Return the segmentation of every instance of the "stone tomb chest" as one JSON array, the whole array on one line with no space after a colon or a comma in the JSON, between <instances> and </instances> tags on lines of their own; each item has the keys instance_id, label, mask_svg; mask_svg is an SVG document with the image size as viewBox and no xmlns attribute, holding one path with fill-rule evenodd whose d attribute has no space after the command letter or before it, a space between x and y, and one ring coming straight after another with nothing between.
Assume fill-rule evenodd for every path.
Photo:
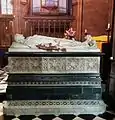
<instances>
[{"instance_id":1,"label":"stone tomb chest","mask_svg":"<svg viewBox=\"0 0 115 120\"><path fill-rule=\"evenodd\" d=\"M64 114L75 114L73 115L82 114L88 114L86 113L96 114L104 112L105 106L101 99L102 87L101 89L100 66L100 56L103 55L99 52L8 52L8 61L9 73L7 93L7 101L4 102L4 114L9 115L32 115L51 114L57 115Z\"/></svg>"}]
</instances>

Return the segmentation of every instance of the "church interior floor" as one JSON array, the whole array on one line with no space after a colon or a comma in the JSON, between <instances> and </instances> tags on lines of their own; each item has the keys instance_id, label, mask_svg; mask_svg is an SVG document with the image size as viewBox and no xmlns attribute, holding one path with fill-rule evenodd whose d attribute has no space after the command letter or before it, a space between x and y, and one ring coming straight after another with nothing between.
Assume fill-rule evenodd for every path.
<instances>
[{"instance_id":1,"label":"church interior floor","mask_svg":"<svg viewBox=\"0 0 115 120\"><path fill-rule=\"evenodd\" d=\"M61 115L57 117L48 115L44 116L39 116L39 118L38 118L34 116L20 116L19 118L11 117L13 116L9 117L5 117L2 115L0 116L0 120L115 120L114 116L115 117L114 115L107 114L109 113L104 113L104 117L103 115L101 116L102 115L98 116L92 115L91 114L83 115L73 116L75 115Z\"/></svg>"}]
</instances>

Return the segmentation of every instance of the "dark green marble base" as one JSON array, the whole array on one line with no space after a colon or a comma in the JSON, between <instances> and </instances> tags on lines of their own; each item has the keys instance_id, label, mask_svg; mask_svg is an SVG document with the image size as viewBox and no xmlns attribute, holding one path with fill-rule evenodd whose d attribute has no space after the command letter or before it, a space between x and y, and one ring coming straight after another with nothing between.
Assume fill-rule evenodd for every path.
<instances>
[{"instance_id":1,"label":"dark green marble base","mask_svg":"<svg viewBox=\"0 0 115 120\"><path fill-rule=\"evenodd\" d=\"M10 100L44 100L46 99L51 100L55 100L62 99L60 100L71 99L83 99L87 100L89 99L100 100L101 98L102 89L101 86L101 79L99 76L99 74L90 74L83 73L79 74L10 74L8 80L8 87L6 92L7 94L7 99ZM19 92L20 94L20 95L18 94Z\"/></svg>"},{"instance_id":2,"label":"dark green marble base","mask_svg":"<svg viewBox=\"0 0 115 120\"><path fill-rule=\"evenodd\" d=\"M76 86L70 87L72 86L68 87L64 87L65 86L61 87L46 87L48 88L44 87L8 87L7 90L7 100L43 100L47 99L51 100L62 99L94 99L98 100L96 99L101 99L101 88L86 87L80 86L74 87Z\"/></svg>"}]
</instances>

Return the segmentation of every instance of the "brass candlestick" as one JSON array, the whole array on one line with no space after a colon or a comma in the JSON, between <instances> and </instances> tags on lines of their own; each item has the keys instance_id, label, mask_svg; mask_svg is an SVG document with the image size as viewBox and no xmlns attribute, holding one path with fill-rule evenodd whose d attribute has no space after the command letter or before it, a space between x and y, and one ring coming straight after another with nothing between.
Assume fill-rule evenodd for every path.
<instances>
[{"instance_id":1,"label":"brass candlestick","mask_svg":"<svg viewBox=\"0 0 115 120\"><path fill-rule=\"evenodd\" d=\"M110 40L110 37L111 27L109 22L108 25L108 26L106 30L107 32L107 41L109 44Z\"/></svg>"}]
</instances>

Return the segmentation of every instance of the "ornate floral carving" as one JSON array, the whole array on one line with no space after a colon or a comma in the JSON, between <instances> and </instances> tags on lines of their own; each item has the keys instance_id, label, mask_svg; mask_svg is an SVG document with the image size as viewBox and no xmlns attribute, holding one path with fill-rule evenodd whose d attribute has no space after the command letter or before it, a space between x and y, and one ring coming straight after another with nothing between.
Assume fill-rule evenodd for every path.
<instances>
[{"instance_id":1,"label":"ornate floral carving","mask_svg":"<svg viewBox=\"0 0 115 120\"><path fill-rule=\"evenodd\" d=\"M69 71L74 72L81 72L85 70L85 60L86 59L77 57L73 57L71 58L67 58L66 65L66 69L69 73Z\"/></svg>"},{"instance_id":2,"label":"ornate floral carving","mask_svg":"<svg viewBox=\"0 0 115 120\"><path fill-rule=\"evenodd\" d=\"M94 71L95 70L99 72L100 64L99 59L98 59L95 57L96 58L92 57L90 59L86 58L87 59L86 62L86 67L87 71L92 71L90 70Z\"/></svg>"},{"instance_id":3,"label":"ornate floral carving","mask_svg":"<svg viewBox=\"0 0 115 120\"><path fill-rule=\"evenodd\" d=\"M63 58L59 57L55 58L57 57L46 57L48 58L43 58L42 61L42 72L52 72L50 73L54 72L57 73L55 72L62 73L60 72L65 72L66 68L66 63L65 65L66 59L62 57Z\"/></svg>"},{"instance_id":4,"label":"ornate floral carving","mask_svg":"<svg viewBox=\"0 0 115 120\"><path fill-rule=\"evenodd\" d=\"M41 72L41 58L33 57L34 58L30 57L14 57L10 58L11 57L8 58L9 64L9 72L12 72L10 73L14 72L19 73L17 72L22 73L26 72L25 73L37 72Z\"/></svg>"},{"instance_id":5,"label":"ornate floral carving","mask_svg":"<svg viewBox=\"0 0 115 120\"><path fill-rule=\"evenodd\" d=\"M10 57L9 60L9 67L10 73L41 73L99 73L100 61L99 57L38 57Z\"/></svg>"}]
</instances>

